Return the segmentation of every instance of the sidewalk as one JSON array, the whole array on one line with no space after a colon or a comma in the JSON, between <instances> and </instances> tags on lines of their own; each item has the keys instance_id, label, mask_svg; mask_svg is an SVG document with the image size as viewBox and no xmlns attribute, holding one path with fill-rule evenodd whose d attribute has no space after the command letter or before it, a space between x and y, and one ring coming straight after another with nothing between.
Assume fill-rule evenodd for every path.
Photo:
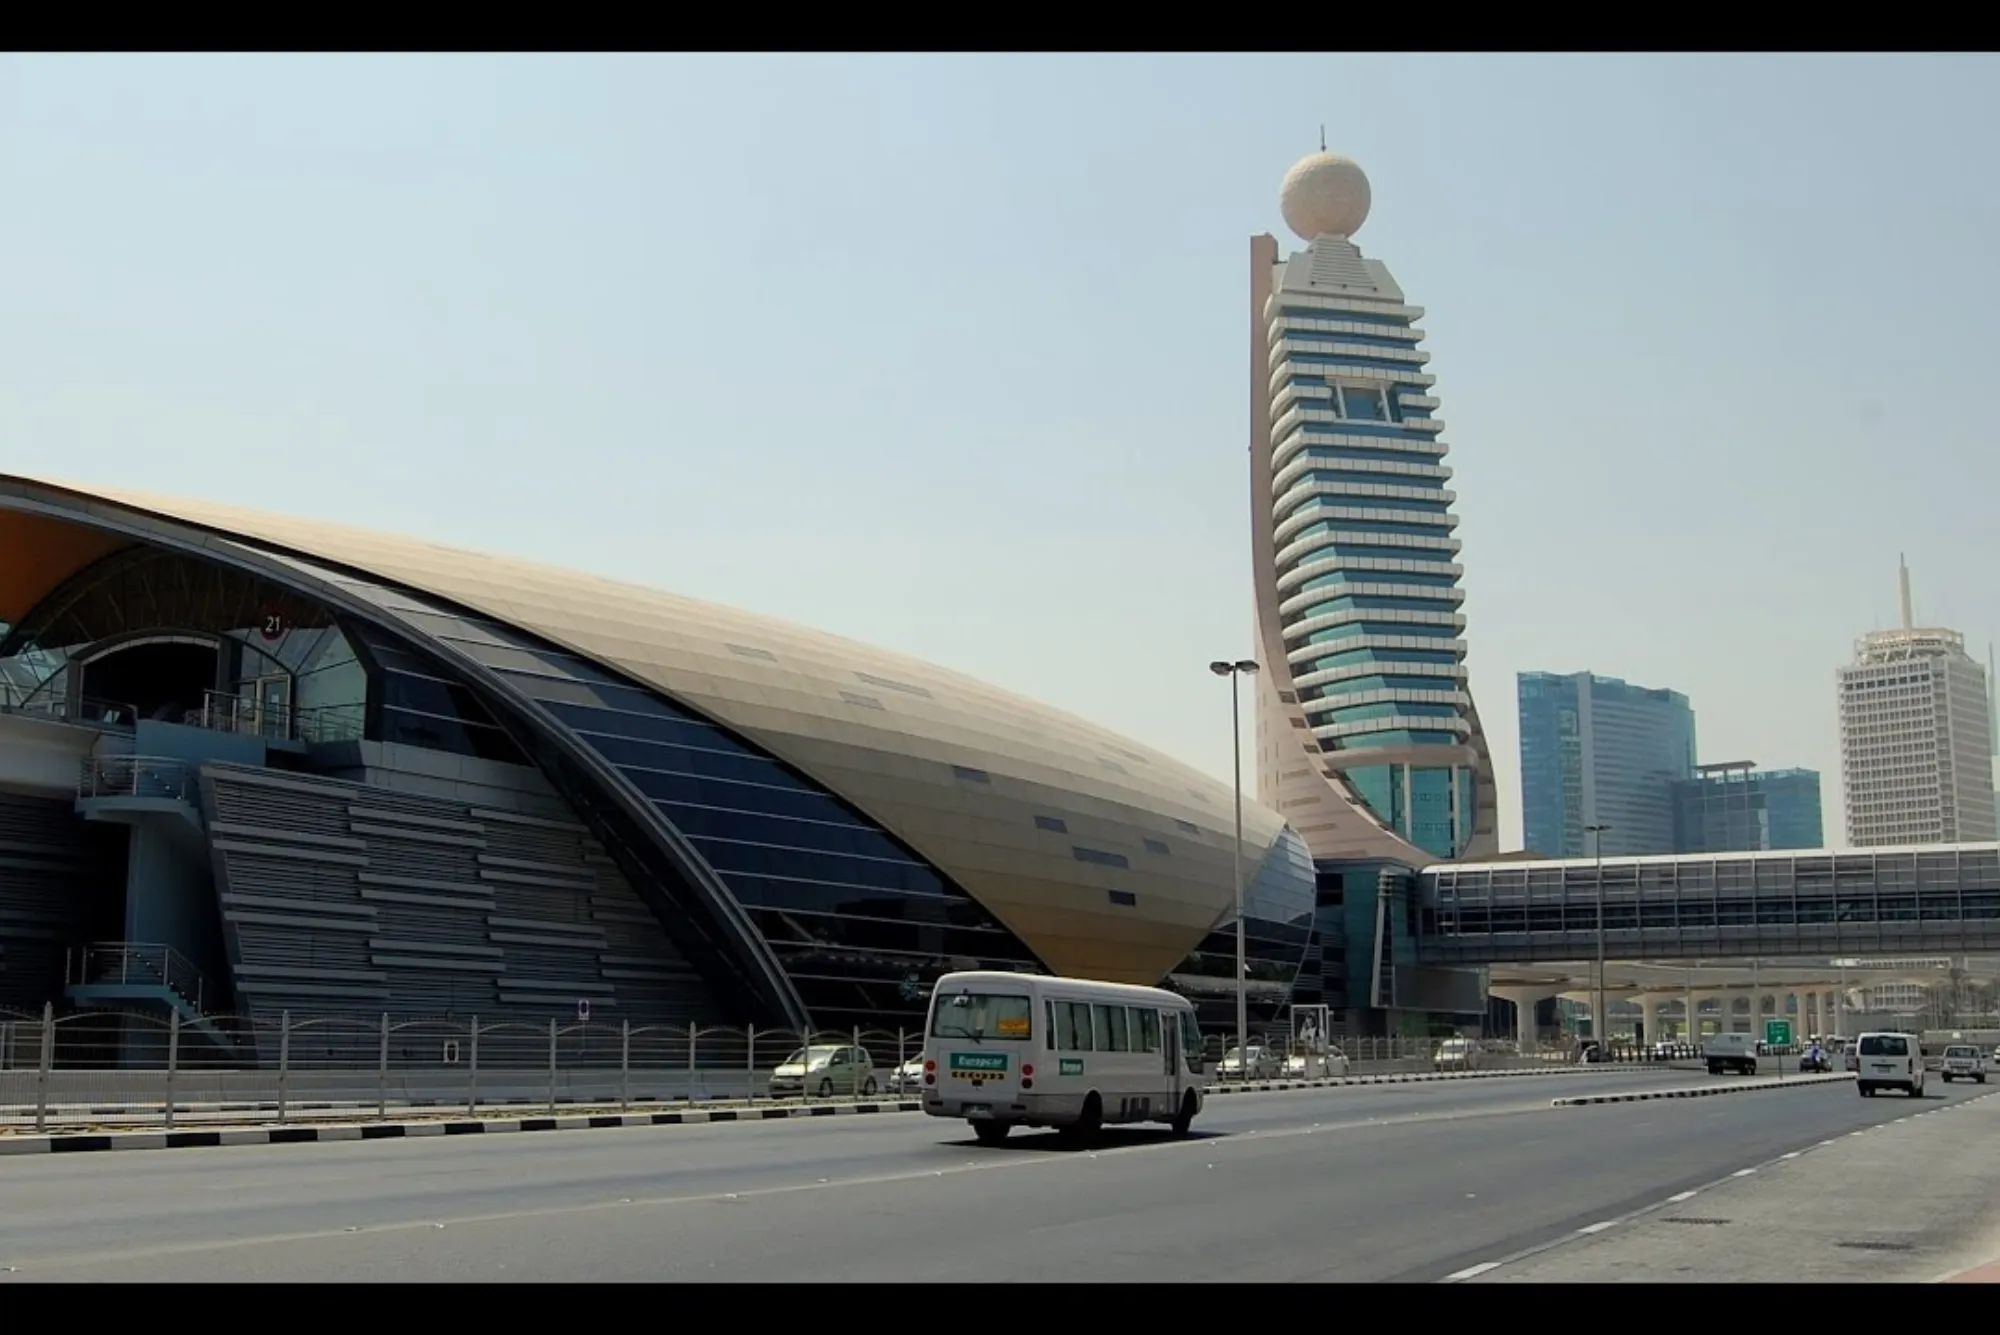
<instances>
[{"instance_id":1,"label":"sidewalk","mask_svg":"<svg viewBox=\"0 0 2000 1335\"><path fill-rule=\"evenodd\" d=\"M2000 1282L2000 1154L2000 1096L1983 1095L1837 1138L1682 1197L1598 1232L1470 1277L1476 1283L1716 1282L1789 1283L1829 1280L1873 1282Z\"/></svg>"}]
</instances>

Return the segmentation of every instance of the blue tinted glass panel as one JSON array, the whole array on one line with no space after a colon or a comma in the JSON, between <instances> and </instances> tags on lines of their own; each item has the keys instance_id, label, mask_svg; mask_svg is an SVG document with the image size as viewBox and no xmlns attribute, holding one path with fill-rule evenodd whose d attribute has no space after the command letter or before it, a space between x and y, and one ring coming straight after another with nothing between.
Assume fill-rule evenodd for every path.
<instances>
[{"instance_id":1,"label":"blue tinted glass panel","mask_svg":"<svg viewBox=\"0 0 2000 1335\"><path fill-rule=\"evenodd\" d=\"M1244 890L1244 928L1248 1013L1253 1024L1270 1024L1286 1017L1313 932L1318 890L1314 865L1302 838L1286 827ZM1193 999L1202 1028L1212 1033L1233 1033L1235 1013L1235 935L1233 919L1225 919L1169 976L1168 985Z\"/></svg>"},{"instance_id":2,"label":"blue tinted glass panel","mask_svg":"<svg viewBox=\"0 0 2000 1335\"><path fill-rule=\"evenodd\" d=\"M819 1025L876 1027L920 1022L931 981L944 972L967 967L1046 972L1038 959L980 906L874 824L808 779L680 706L489 623L480 628L485 638L513 637L515 644L465 643L466 654L492 664L514 688L536 701L621 774L675 826L745 907ZM867 678L872 686L917 695L925 689L881 678Z\"/></svg>"}]
</instances>

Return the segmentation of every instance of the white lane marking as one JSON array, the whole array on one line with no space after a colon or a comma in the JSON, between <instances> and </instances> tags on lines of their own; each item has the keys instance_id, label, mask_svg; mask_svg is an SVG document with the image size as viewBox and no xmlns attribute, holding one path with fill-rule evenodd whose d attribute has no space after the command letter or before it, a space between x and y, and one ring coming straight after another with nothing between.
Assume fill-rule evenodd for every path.
<instances>
[{"instance_id":1,"label":"white lane marking","mask_svg":"<svg viewBox=\"0 0 2000 1335\"><path fill-rule=\"evenodd\" d=\"M1500 1262L1485 1262L1455 1272L1445 1277L1446 1282L1454 1282L1466 1280L1488 1272L1499 1267Z\"/></svg>"},{"instance_id":2,"label":"white lane marking","mask_svg":"<svg viewBox=\"0 0 2000 1335\"><path fill-rule=\"evenodd\" d=\"M1818 1143L1820 1147L1831 1146L1837 1143L1837 1139L1826 1139Z\"/></svg>"},{"instance_id":3,"label":"white lane marking","mask_svg":"<svg viewBox=\"0 0 2000 1335\"><path fill-rule=\"evenodd\" d=\"M1802 1152L1798 1151L1794 1151L1780 1156L1782 1160L1792 1160L1798 1158Z\"/></svg>"},{"instance_id":4,"label":"white lane marking","mask_svg":"<svg viewBox=\"0 0 2000 1335\"><path fill-rule=\"evenodd\" d=\"M1592 1234L1600 1232L1616 1225L1620 1221L1614 1220L1606 1220L1576 1230L1580 1234Z\"/></svg>"},{"instance_id":5,"label":"white lane marking","mask_svg":"<svg viewBox=\"0 0 2000 1335\"><path fill-rule=\"evenodd\" d=\"M1758 1170L1755 1168L1747 1168L1736 1172L1732 1176L1738 1178L1746 1177L1755 1174Z\"/></svg>"},{"instance_id":6,"label":"white lane marking","mask_svg":"<svg viewBox=\"0 0 2000 1335\"><path fill-rule=\"evenodd\" d=\"M1692 1198L1697 1194L1697 1190L1687 1190L1669 1197L1668 1204L1680 1203Z\"/></svg>"}]
</instances>

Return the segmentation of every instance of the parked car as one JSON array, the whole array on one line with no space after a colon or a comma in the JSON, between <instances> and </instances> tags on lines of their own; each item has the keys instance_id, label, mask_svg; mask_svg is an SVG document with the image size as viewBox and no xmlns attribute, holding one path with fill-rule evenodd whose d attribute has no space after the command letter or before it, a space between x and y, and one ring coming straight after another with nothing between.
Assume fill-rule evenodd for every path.
<instances>
[{"instance_id":1,"label":"parked car","mask_svg":"<svg viewBox=\"0 0 2000 1335\"><path fill-rule=\"evenodd\" d=\"M1218 1067L1219 1078L1226 1080L1269 1080L1277 1077L1280 1069L1279 1057L1263 1044L1253 1043L1248 1045L1247 1058L1244 1049L1232 1045L1226 1051Z\"/></svg>"},{"instance_id":2,"label":"parked car","mask_svg":"<svg viewBox=\"0 0 2000 1335\"><path fill-rule=\"evenodd\" d=\"M1322 1058L1316 1058L1309 1054L1295 1053L1286 1060L1286 1077L1295 1079L1319 1076L1341 1078L1349 1076L1351 1072L1351 1062L1340 1048L1332 1046ZM1315 1072L1315 1061L1319 1067Z\"/></svg>"},{"instance_id":3,"label":"parked car","mask_svg":"<svg viewBox=\"0 0 2000 1335\"><path fill-rule=\"evenodd\" d=\"M874 1095L878 1089L878 1080L869 1055L864 1048L846 1045L815 1045L796 1050L773 1070L770 1086L771 1097L798 1097L809 1094L822 1099L838 1095Z\"/></svg>"},{"instance_id":4,"label":"parked car","mask_svg":"<svg viewBox=\"0 0 2000 1335\"><path fill-rule=\"evenodd\" d=\"M1470 1071L1480 1066L1478 1047L1472 1040L1461 1037L1445 1039L1433 1056L1433 1070L1442 1072Z\"/></svg>"},{"instance_id":5,"label":"parked car","mask_svg":"<svg viewBox=\"0 0 2000 1335\"><path fill-rule=\"evenodd\" d=\"M921 1090L924 1058L920 1052L902 1065L889 1077L889 1087L896 1092L901 1093Z\"/></svg>"}]
</instances>

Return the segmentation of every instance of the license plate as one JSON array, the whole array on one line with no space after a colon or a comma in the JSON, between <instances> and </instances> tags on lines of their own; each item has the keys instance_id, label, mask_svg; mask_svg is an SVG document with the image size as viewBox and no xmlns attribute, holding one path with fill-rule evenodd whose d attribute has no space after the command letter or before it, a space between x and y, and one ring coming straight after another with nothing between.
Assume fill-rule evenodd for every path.
<instances>
[{"instance_id":1,"label":"license plate","mask_svg":"<svg viewBox=\"0 0 2000 1335\"><path fill-rule=\"evenodd\" d=\"M964 1107L965 1114L969 1119L989 1118L991 1114L991 1109L988 1105L980 1104L969 1104Z\"/></svg>"}]
</instances>

